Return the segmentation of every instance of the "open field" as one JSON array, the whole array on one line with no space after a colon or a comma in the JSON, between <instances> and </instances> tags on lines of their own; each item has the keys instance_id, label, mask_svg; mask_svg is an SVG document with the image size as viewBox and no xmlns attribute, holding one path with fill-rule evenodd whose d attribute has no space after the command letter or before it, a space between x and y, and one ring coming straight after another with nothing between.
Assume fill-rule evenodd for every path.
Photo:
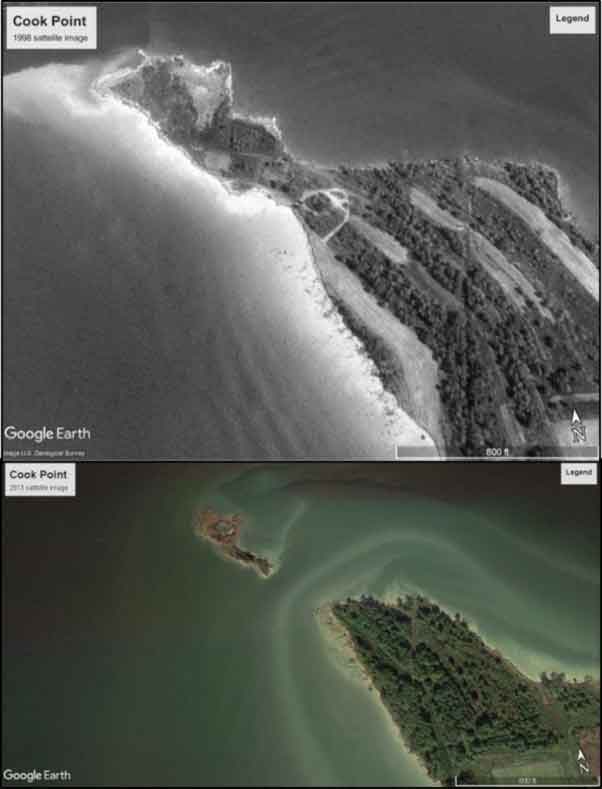
<instances>
[{"instance_id":1,"label":"open field","mask_svg":"<svg viewBox=\"0 0 602 789\"><path fill-rule=\"evenodd\" d=\"M549 309L544 306L534 287L518 268L509 262L505 255L479 233L472 231L470 235L471 252L476 255L478 260L492 277L496 280L507 296L518 308L524 311L528 306L527 302L534 304L542 317L554 322L554 317Z\"/></svg>"},{"instance_id":2,"label":"open field","mask_svg":"<svg viewBox=\"0 0 602 789\"><path fill-rule=\"evenodd\" d=\"M379 229L358 217L354 215L350 221L353 227L393 262L404 266L408 261L408 250L400 244L389 234Z\"/></svg>"},{"instance_id":3,"label":"open field","mask_svg":"<svg viewBox=\"0 0 602 789\"><path fill-rule=\"evenodd\" d=\"M443 209L439 207L435 200L423 191L413 186L410 190L410 198L412 205L420 210L436 224L442 227L455 231L462 231L466 226Z\"/></svg>"},{"instance_id":4,"label":"open field","mask_svg":"<svg viewBox=\"0 0 602 789\"><path fill-rule=\"evenodd\" d=\"M555 254L569 272L574 276L593 298L599 301L599 273L590 259L580 250L573 246L565 233L549 220L541 209L519 195L511 188L493 179L478 177L473 180L478 187L486 191L520 217L539 237L549 250Z\"/></svg>"},{"instance_id":5,"label":"open field","mask_svg":"<svg viewBox=\"0 0 602 789\"><path fill-rule=\"evenodd\" d=\"M438 366L428 348L418 340L415 332L400 322L386 309L380 306L377 301L362 285L360 280L348 267L336 260L327 245L313 233L311 241L315 262L328 292L343 303L371 332L381 338L396 360L400 373L396 395L401 407L425 430L442 454L444 446L441 425L442 414L437 387ZM411 445L421 445L429 440L420 438Z\"/></svg>"},{"instance_id":6,"label":"open field","mask_svg":"<svg viewBox=\"0 0 602 789\"><path fill-rule=\"evenodd\" d=\"M512 779L513 784L517 779L532 778L545 778L550 779L555 778L560 779L565 777L565 773L560 762L553 760L548 761L539 761L522 764L513 764L507 767L497 767L492 770L493 776L497 779Z\"/></svg>"},{"instance_id":7,"label":"open field","mask_svg":"<svg viewBox=\"0 0 602 789\"><path fill-rule=\"evenodd\" d=\"M527 306L527 301L533 303L537 308L541 316L553 322L554 318L550 310L545 307L533 286L520 270L509 261L504 254L482 235L475 231L470 231L469 243L471 252L485 269L489 275L495 279L509 299L520 309L524 311ZM413 187L410 191L410 198L413 205L421 211L436 225L453 231L466 233L468 229L467 225L454 217L451 213L437 205L436 201L423 191Z\"/></svg>"}]
</instances>

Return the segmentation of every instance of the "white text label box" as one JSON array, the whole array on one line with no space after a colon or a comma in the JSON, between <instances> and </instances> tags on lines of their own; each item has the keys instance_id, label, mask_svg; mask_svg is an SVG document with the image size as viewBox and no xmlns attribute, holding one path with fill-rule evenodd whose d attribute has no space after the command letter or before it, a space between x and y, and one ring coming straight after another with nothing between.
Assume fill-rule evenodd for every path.
<instances>
[{"instance_id":1,"label":"white text label box","mask_svg":"<svg viewBox=\"0 0 602 789\"><path fill-rule=\"evenodd\" d=\"M13 6L5 8L6 16L6 49L43 50L67 49L74 50L95 50L97 46L97 8L92 6Z\"/></svg>"},{"instance_id":2,"label":"white text label box","mask_svg":"<svg viewBox=\"0 0 602 789\"><path fill-rule=\"evenodd\" d=\"M549 22L550 26L549 30L550 34L568 34L572 35L579 34L587 34L591 35L596 33L596 6L551 6L549 10Z\"/></svg>"},{"instance_id":3,"label":"white text label box","mask_svg":"<svg viewBox=\"0 0 602 789\"><path fill-rule=\"evenodd\" d=\"M5 496L22 497L72 497L76 495L76 463L24 463L5 463Z\"/></svg>"},{"instance_id":4,"label":"white text label box","mask_svg":"<svg viewBox=\"0 0 602 789\"><path fill-rule=\"evenodd\" d=\"M561 465L561 485L597 485L597 476L598 467L596 462L563 462Z\"/></svg>"}]
</instances>

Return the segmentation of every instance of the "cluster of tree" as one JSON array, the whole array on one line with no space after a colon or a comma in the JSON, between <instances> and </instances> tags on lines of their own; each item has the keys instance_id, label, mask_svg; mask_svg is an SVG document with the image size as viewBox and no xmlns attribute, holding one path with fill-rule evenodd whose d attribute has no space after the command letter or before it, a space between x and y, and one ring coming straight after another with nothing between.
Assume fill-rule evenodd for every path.
<instances>
[{"instance_id":1,"label":"cluster of tree","mask_svg":"<svg viewBox=\"0 0 602 789\"><path fill-rule=\"evenodd\" d=\"M317 193L313 194L306 198L305 203L312 211L319 213L328 211L332 209L332 205L328 196L318 191Z\"/></svg>"},{"instance_id":2,"label":"cluster of tree","mask_svg":"<svg viewBox=\"0 0 602 789\"><path fill-rule=\"evenodd\" d=\"M185 145L193 143L198 135L197 125L198 115L190 94L184 82L170 67L167 61L157 61L156 63L145 65L141 71L143 86L142 92L138 99L138 103L159 123L163 132L176 143Z\"/></svg>"},{"instance_id":3,"label":"cluster of tree","mask_svg":"<svg viewBox=\"0 0 602 789\"><path fill-rule=\"evenodd\" d=\"M561 706L569 718L571 725L575 728L595 726L599 724L600 708L600 701L599 688L592 680L578 681L568 681L564 673L552 672L548 674L544 672L541 676L542 685Z\"/></svg>"},{"instance_id":4,"label":"cluster of tree","mask_svg":"<svg viewBox=\"0 0 602 789\"><path fill-rule=\"evenodd\" d=\"M344 219L341 210L333 206L328 198L320 195L313 195L303 203L298 204L297 209L302 216L306 224L321 237L323 237L335 228Z\"/></svg>"},{"instance_id":5,"label":"cluster of tree","mask_svg":"<svg viewBox=\"0 0 602 789\"><path fill-rule=\"evenodd\" d=\"M368 170L343 168L340 175L347 188L365 196L364 218L391 235L410 251L412 260L403 279L398 267L385 265L374 251L350 232L339 234L339 258L359 273L365 284L402 320L408 317L421 340L429 346L442 367L441 393L450 428L450 447L466 455L485 446L508 445L499 417L500 405L506 405L523 429L532 454L537 454L539 443L554 443L545 426L546 417L554 421L558 415L552 396L594 390L599 386L598 364L599 350L597 306L526 224L488 194L474 186L473 179L482 165L466 159L395 164ZM526 310L519 310L473 253L468 233L436 226L412 205L409 195L412 184L420 186L506 254L532 283L545 282L545 294L538 290L537 297L552 314L553 322L542 316L531 299L526 302ZM427 292L412 276L413 267L419 266L464 309L455 312L434 288ZM477 352L477 364L472 366L462 357L470 348ZM457 342L458 353L453 353L452 342ZM423 303L419 310L417 291Z\"/></svg>"},{"instance_id":6,"label":"cluster of tree","mask_svg":"<svg viewBox=\"0 0 602 789\"><path fill-rule=\"evenodd\" d=\"M423 759L433 778L444 782L463 771L469 774L477 761L488 754L510 753L516 754L557 745L564 735L545 706L538 685L520 674L499 655L488 648L459 615L453 617L420 596L399 599L398 605L386 605L370 597L348 599L333 606L334 613L350 634L357 653L409 747Z\"/></svg>"},{"instance_id":7,"label":"cluster of tree","mask_svg":"<svg viewBox=\"0 0 602 789\"><path fill-rule=\"evenodd\" d=\"M523 320L523 329L532 337L527 348L523 343L522 352L529 353L524 357L537 383L548 396L596 388L599 383L598 371L599 335L597 304L565 270L552 253L547 249L524 223L485 193L476 190L472 204L473 209L472 224L514 262L520 262L525 274L545 283L545 292L536 292L542 303L550 309L554 317L554 324L543 321L531 311L531 320ZM574 365L572 372L565 377L561 371L568 365Z\"/></svg>"},{"instance_id":8,"label":"cluster of tree","mask_svg":"<svg viewBox=\"0 0 602 789\"><path fill-rule=\"evenodd\" d=\"M504 445L504 432L499 420L494 374L495 358L477 318L471 314L460 313L447 307L415 284L403 268L394 264L349 225L345 225L331 242L337 258L358 274L366 288L403 323L415 331L419 339L427 345L441 366L438 385L442 406L446 416L444 432L448 452L469 455L482 454L486 447ZM378 368L388 378L387 359L380 360L372 356Z\"/></svg>"},{"instance_id":9,"label":"cluster of tree","mask_svg":"<svg viewBox=\"0 0 602 789\"><path fill-rule=\"evenodd\" d=\"M282 146L276 135L269 131L260 123L241 118L230 118L230 131L229 148L235 152L256 154L271 157L277 157L281 152Z\"/></svg>"},{"instance_id":10,"label":"cluster of tree","mask_svg":"<svg viewBox=\"0 0 602 789\"><path fill-rule=\"evenodd\" d=\"M572 243L580 249L599 265L599 243L587 238L571 219L563 207L559 196L558 183L557 177L553 171L539 164L519 164L511 162L505 162L504 169L510 186L526 199L540 207L550 220L567 233Z\"/></svg>"}]
</instances>

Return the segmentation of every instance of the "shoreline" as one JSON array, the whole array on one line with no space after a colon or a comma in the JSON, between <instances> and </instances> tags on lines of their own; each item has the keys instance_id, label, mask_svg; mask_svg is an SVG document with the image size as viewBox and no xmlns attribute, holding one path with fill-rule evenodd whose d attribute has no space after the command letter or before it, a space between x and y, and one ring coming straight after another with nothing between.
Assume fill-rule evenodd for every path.
<instances>
[{"instance_id":1,"label":"shoreline","mask_svg":"<svg viewBox=\"0 0 602 789\"><path fill-rule=\"evenodd\" d=\"M437 461L445 459L446 454L444 445L440 446L438 441L434 439L430 432L424 425L420 424L405 406L402 400L401 393L385 386L375 362L367 351L363 342L349 327L345 321L330 292L318 260L319 252L316 248L316 240L312 238L312 234L316 235L317 241L323 243L329 249L328 244L306 225L306 224L293 203L290 207L304 235L308 254L311 260L316 275L331 306L334 313L340 318L342 325L341 330L348 334L350 340L358 344L357 351L374 369L369 372L379 383L385 396L393 398L395 408L403 419L414 425L417 432L426 434L432 443L433 453L427 460ZM391 440L396 440L393 435Z\"/></svg>"},{"instance_id":2,"label":"shoreline","mask_svg":"<svg viewBox=\"0 0 602 789\"><path fill-rule=\"evenodd\" d=\"M437 158L426 156L410 160L390 158L380 160L359 162L346 160L327 162L319 162L312 159L295 157L285 145L282 131L277 124L274 131L283 144L283 151L296 163L312 170L334 176L342 169L357 170L361 172L389 167L391 163L407 163L424 164L450 160L465 159L469 161L482 162L495 167L502 167L507 164L531 168L541 168L553 174L556 179L558 197L562 207L565 220L573 224L593 242L599 241L584 230L575 214L569 208L571 188L570 183L557 167L537 158L523 159L506 157L490 159L467 153ZM256 190L279 205L292 207L296 201L287 197L277 190L251 180L247 181L239 180L244 189L236 189L236 181L208 168L204 163L197 161L184 146L174 143L161 130L159 126L146 111L124 97L113 94L111 87L112 83L128 74L134 74L153 58L139 49L138 53L143 59L142 63L105 74L92 82L90 86L93 93L102 98L111 97L143 115L164 141L182 151L192 163L209 175L217 179L230 195L239 195L245 191ZM251 123L264 123L271 127L271 123L277 116L271 118L237 112L234 108L234 100L232 93L233 116ZM217 59L208 65L223 64L230 66L229 62Z\"/></svg>"},{"instance_id":3,"label":"shoreline","mask_svg":"<svg viewBox=\"0 0 602 789\"><path fill-rule=\"evenodd\" d=\"M318 606L313 613L326 648L336 668L340 670L348 679L369 692L385 717L391 734L401 746L406 757L410 757L418 768L422 770L435 787L443 784L434 780L419 754L411 750L381 696L372 679L363 665L358 655L349 632L337 618L332 609L333 602L325 602Z\"/></svg>"},{"instance_id":4,"label":"shoreline","mask_svg":"<svg viewBox=\"0 0 602 789\"><path fill-rule=\"evenodd\" d=\"M443 785L434 779L421 756L410 748L370 675L357 651L352 636L345 626L336 616L333 610L335 603L328 601L317 606L313 613L326 649L332 662L351 681L369 691L377 701L387 718L393 735L402 745L404 752L412 756L434 785ZM467 626L479 639L488 653L499 661L513 674L523 682L528 682L541 697L541 701L544 706L550 702L545 683L541 679L541 675L553 676L555 672L543 669L540 674L540 678L536 679L524 672L498 648L484 640L478 630L463 619ZM585 685L600 689L600 679L590 675L579 678L575 676L570 677L562 671L562 686ZM396 607L397 603L389 599L380 602L389 607ZM439 606L449 617L454 617L458 614L450 614L446 607ZM429 602L434 602L428 597Z\"/></svg>"},{"instance_id":5,"label":"shoreline","mask_svg":"<svg viewBox=\"0 0 602 789\"><path fill-rule=\"evenodd\" d=\"M382 289L377 273L367 275L361 289L330 264L338 242L329 248L330 239L351 217L360 217L365 196L361 184L354 188L354 178L344 164L319 165L310 159L295 160L282 145L260 144L244 138L246 132L232 131L220 114L217 121L207 120L189 122L183 133L173 134L169 112L156 113L146 94L147 88L129 88L126 78L123 90L119 87L124 75L136 74L142 66L128 69L116 69L93 82L92 90L133 110L150 125L160 140L170 148L182 153L196 172L203 171L213 189L222 191L225 200L248 196L250 200L256 199L260 210L269 205L292 212L290 218L303 232L308 260L303 267L321 287L313 289L331 318L337 317L337 328L354 341L356 355L362 358L363 370L373 383L367 381L369 396L378 412L384 411L383 438L392 455L397 452L396 447L417 447L420 453L426 441L428 452L419 455L429 460L446 458L454 442L459 445L459 454L481 451L483 445L494 438L529 446L549 439L547 418L553 419L552 406L543 405L529 423L529 432L514 439L513 424L499 408L504 399L502 383L510 376L505 359L492 358L493 373L486 379L492 381L493 392L483 409L490 421L477 428L474 436L467 432L466 425L472 412L465 395L459 398L464 407L455 409L449 395L457 390L464 368L443 375L440 360L451 352L452 339L446 336L443 319L450 310L445 289L418 276L410 278L409 297L405 298L389 270L390 262L383 266L385 283ZM478 187L490 192L502 209L512 211L535 233L523 210L519 210L503 198L507 192L521 205L529 205L546 219L546 226L559 231L564 246L561 251L545 237L539 238L546 254L556 255L570 275L590 293L596 290L591 283L590 263L586 253L590 248L582 236L573 244L562 229L540 209L518 193L503 174L504 165L516 164L525 167L525 162L499 158L490 160L465 154L455 159L423 159L427 163L441 163L443 175L454 163L466 162L468 174ZM301 204L306 194L335 192L335 187L349 191L351 208L345 203L346 217L332 231L332 222L339 221L328 208L305 211ZM407 318L404 331L418 324L428 354L411 341L387 322L389 313ZM562 180L559 171L533 158L528 164L546 180L550 196L555 183L555 193L561 195ZM355 261L355 246L363 248L351 231L339 242ZM393 301L396 293L402 306L395 310L385 300L373 306L374 290L387 292L389 301ZM406 185L432 177L426 173L399 172L399 177ZM351 165L368 182L379 175L371 175L372 166L368 165ZM584 350L582 379L589 386L592 375ZM479 347L475 320L465 332L475 347ZM233 104L225 109L226 118L252 118L256 116L234 112ZM382 247L368 237L367 248L377 259ZM223 92L220 81L216 89L211 82L212 107ZM436 364L435 385L425 360ZM549 216L556 216L562 203L559 196ZM434 190L442 177L436 166L433 177ZM517 344L513 335L503 341L512 348ZM537 346L531 355L538 358L546 354ZM214 61L209 68L220 66L229 67L225 61ZM417 307L414 302L421 297L423 290L427 293ZM420 388L421 375L425 375L426 387ZM487 323L484 332L487 338L492 330ZM552 382L552 392L560 388L560 383ZM438 412L433 417L435 400L439 403ZM466 298L479 289L475 284ZM445 238L433 245L445 246ZM570 222L565 206L560 209ZM506 293L515 303L518 297ZM238 205L242 212L245 207L244 201ZM592 323L588 305L587 320ZM514 394L512 404L519 403ZM460 303L459 312L466 311Z\"/></svg>"},{"instance_id":6,"label":"shoreline","mask_svg":"<svg viewBox=\"0 0 602 789\"><path fill-rule=\"evenodd\" d=\"M489 652L500 657L508 667L527 681L536 685L540 685L540 673L545 672L550 673L551 669L543 665L535 675L526 668L521 668L516 659L512 660L503 652L503 648L495 645L485 637L477 622L462 616L468 628L477 635ZM406 594L425 598L431 603L438 606L449 618L454 618L457 612L423 589L414 588L406 593L397 593L387 594L378 597L380 602L390 607L395 607L399 598L403 598ZM600 676L591 675L588 670L580 672L561 667L561 671L567 676L567 682L575 681L579 683L586 681L586 678L592 676L594 682L600 683Z\"/></svg>"},{"instance_id":7,"label":"shoreline","mask_svg":"<svg viewBox=\"0 0 602 789\"><path fill-rule=\"evenodd\" d=\"M228 197L237 197L249 192L254 191L269 199L277 205L292 208L294 201L275 190L251 180L247 182L241 179L229 178L220 172L211 169L194 157L193 153L183 145L173 142L162 129L159 122L154 120L148 112L137 104L121 95L115 94L112 90L112 82L139 71L144 65L144 61L140 66L127 68L105 74L90 83L90 91L97 99L115 101L135 112L149 124L162 142L182 153L191 164L203 173L216 180L226 193ZM314 163L309 162L310 167Z\"/></svg>"},{"instance_id":8,"label":"shoreline","mask_svg":"<svg viewBox=\"0 0 602 789\"><path fill-rule=\"evenodd\" d=\"M234 562L240 567L247 569L253 569L260 578L265 580L274 575L277 569L270 560L240 546L240 531L243 524L243 516L237 513L232 515L223 515L211 509L204 509L196 515L193 521L193 531L196 537L210 544L221 558Z\"/></svg>"},{"instance_id":9,"label":"shoreline","mask_svg":"<svg viewBox=\"0 0 602 789\"><path fill-rule=\"evenodd\" d=\"M359 340L344 323L324 284L311 241L308 227L296 208L297 198L287 195L277 188L249 179L234 177L210 168L185 145L174 142L162 128L160 122L153 119L148 111L129 99L112 91L111 85L132 69L118 69L91 82L91 91L99 101L114 103L134 112L137 118L151 129L161 143L182 154L189 165L206 177L214 188L222 190L226 199L255 195L258 199L265 198L271 206L287 209L303 237L303 253L320 288L320 299L328 299L322 306L333 322L333 331L344 332L345 341L351 343L358 356L358 364L369 377L362 395L382 424L383 445L394 447L406 433L409 425L415 425L415 432L425 432L400 404L396 396L384 387L378 371L367 367L375 363L359 344ZM304 166L324 171L324 168L306 160ZM379 452L380 459L385 460L390 457ZM442 453L437 448L435 458L439 459Z\"/></svg>"}]
</instances>

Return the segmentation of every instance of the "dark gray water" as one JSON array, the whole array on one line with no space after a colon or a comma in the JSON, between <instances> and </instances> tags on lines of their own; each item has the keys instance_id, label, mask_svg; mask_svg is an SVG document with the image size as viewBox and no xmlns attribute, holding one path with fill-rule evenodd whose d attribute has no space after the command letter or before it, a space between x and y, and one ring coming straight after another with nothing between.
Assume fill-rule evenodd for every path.
<instances>
[{"instance_id":1,"label":"dark gray water","mask_svg":"<svg viewBox=\"0 0 602 789\"><path fill-rule=\"evenodd\" d=\"M598 205L599 49L598 36L549 36L547 4L532 2L507 3L387 2L355 3L168 3L98 3L104 53L135 45L163 51L184 51L200 62L222 57L234 64L237 100L247 109L278 115L292 149L301 154L328 162L347 160L361 162L393 158L441 157L466 152L488 157L538 158L558 167L568 179L580 219L596 233ZM79 59L77 54L9 53L6 62L10 70L56 58L61 61Z\"/></svg>"},{"instance_id":2,"label":"dark gray water","mask_svg":"<svg viewBox=\"0 0 602 789\"><path fill-rule=\"evenodd\" d=\"M7 349L6 424L24 428L59 425L90 428L92 439L75 444L91 457L147 459L164 458L393 458L396 444L417 445L420 431L383 389L377 375L331 305L314 268L307 240L292 211L256 191L236 196L161 138L141 114L110 97L100 97L91 89L100 66L50 65L9 75L5 84L7 148L12 152L6 166L6 232L7 320L11 327ZM39 449L72 448L54 440Z\"/></svg>"},{"instance_id":3,"label":"dark gray water","mask_svg":"<svg viewBox=\"0 0 602 789\"><path fill-rule=\"evenodd\" d=\"M322 602L367 591L388 598L404 592L422 591L453 612L460 611L484 638L534 677L542 670L565 670L569 676L599 675L599 533L596 528L599 500L587 494L576 512L574 492L544 496L519 491L517 470L492 498L472 498L479 475L469 466L441 475L464 490L464 505L435 499L402 487L402 476L391 490L368 481L343 486L322 469L319 483L294 482L298 469L184 469L88 465L80 474L80 497L53 508L36 502L10 502L4 528L5 689L4 767L54 766L71 770L77 785L423 785L427 777L405 751L373 695L342 671L312 612ZM195 509L209 505L246 513L245 544L279 562L279 572L267 581L222 559L192 536L191 525ZM422 489L434 488L426 473L434 467L424 466Z\"/></svg>"},{"instance_id":4,"label":"dark gray water","mask_svg":"<svg viewBox=\"0 0 602 789\"><path fill-rule=\"evenodd\" d=\"M336 3L256 3L179 5L177 14L164 4L156 5L150 17L150 46L162 50L178 47L203 60L220 57L233 61L238 95L244 106L279 115L292 149L308 157L330 162L454 156L466 152L484 157L535 158L560 168L573 190L579 217L595 233L598 198L598 37L548 35L548 5L537 3Z\"/></svg>"}]
</instances>

